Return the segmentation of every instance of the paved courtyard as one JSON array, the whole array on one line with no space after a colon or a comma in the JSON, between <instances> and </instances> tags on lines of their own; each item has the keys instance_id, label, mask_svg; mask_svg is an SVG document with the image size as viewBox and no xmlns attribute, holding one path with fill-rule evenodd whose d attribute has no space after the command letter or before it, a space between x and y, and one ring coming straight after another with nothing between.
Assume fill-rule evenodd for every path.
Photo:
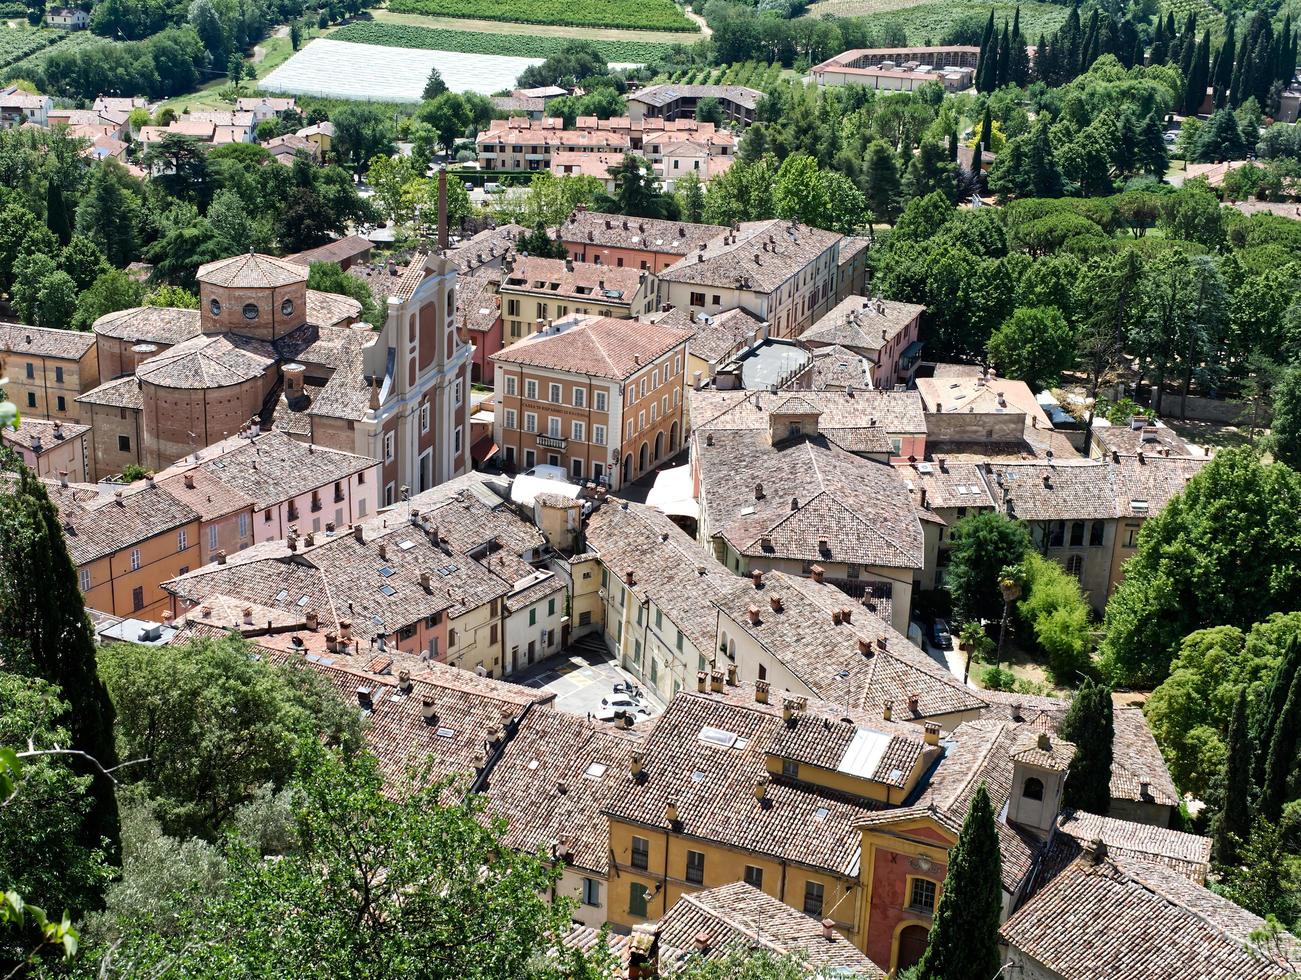
<instances>
[{"instance_id":1,"label":"paved courtyard","mask_svg":"<svg viewBox=\"0 0 1301 980\"><path fill-rule=\"evenodd\" d=\"M655 717L663 712L665 705L655 693L640 690L640 696L635 698L623 691L615 692L615 684L638 686L638 682L620 667L595 637L586 637L563 652L536 665L530 671L510 679L515 683L552 692L556 697L555 707L564 712L584 716L590 714L602 719L611 720L616 710L634 710L639 721Z\"/></svg>"}]
</instances>

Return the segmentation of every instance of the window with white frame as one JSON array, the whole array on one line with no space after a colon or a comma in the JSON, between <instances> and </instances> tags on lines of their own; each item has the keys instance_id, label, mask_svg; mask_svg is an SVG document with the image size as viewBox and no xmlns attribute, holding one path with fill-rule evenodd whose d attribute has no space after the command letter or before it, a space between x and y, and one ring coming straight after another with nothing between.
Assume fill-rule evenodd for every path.
<instances>
[{"instance_id":1,"label":"window with white frame","mask_svg":"<svg viewBox=\"0 0 1301 980\"><path fill-rule=\"evenodd\" d=\"M215 523L208 527L208 545L210 549L216 549L218 544L218 529Z\"/></svg>"},{"instance_id":2,"label":"window with white frame","mask_svg":"<svg viewBox=\"0 0 1301 980\"><path fill-rule=\"evenodd\" d=\"M139 570L141 566L141 554L139 548L135 548L131 550L129 555L131 570Z\"/></svg>"},{"instance_id":3,"label":"window with white frame","mask_svg":"<svg viewBox=\"0 0 1301 980\"><path fill-rule=\"evenodd\" d=\"M669 411L669 398L667 394L661 397L661 414L667 415Z\"/></svg>"},{"instance_id":4,"label":"window with white frame","mask_svg":"<svg viewBox=\"0 0 1301 980\"><path fill-rule=\"evenodd\" d=\"M537 400L537 381L529 379L525 383L525 397L530 400Z\"/></svg>"},{"instance_id":5,"label":"window with white frame","mask_svg":"<svg viewBox=\"0 0 1301 980\"><path fill-rule=\"evenodd\" d=\"M549 401L558 404L562 402L562 386L559 384L553 383L549 385Z\"/></svg>"},{"instance_id":6,"label":"window with white frame","mask_svg":"<svg viewBox=\"0 0 1301 980\"><path fill-rule=\"evenodd\" d=\"M648 386L648 379L644 376L640 379L639 386L639 396L644 398L647 394Z\"/></svg>"},{"instance_id":7,"label":"window with white frame","mask_svg":"<svg viewBox=\"0 0 1301 980\"><path fill-rule=\"evenodd\" d=\"M86 592L91 588L91 573L89 569L79 569L79 583L81 591Z\"/></svg>"},{"instance_id":8,"label":"window with white frame","mask_svg":"<svg viewBox=\"0 0 1301 980\"><path fill-rule=\"evenodd\" d=\"M537 433L537 414L530 412L526 412L524 416L524 431L530 433Z\"/></svg>"},{"instance_id":9,"label":"window with white frame","mask_svg":"<svg viewBox=\"0 0 1301 980\"><path fill-rule=\"evenodd\" d=\"M557 417L553 416L548 418L548 435L552 438L558 439L562 437L561 428L561 419Z\"/></svg>"},{"instance_id":10,"label":"window with white frame","mask_svg":"<svg viewBox=\"0 0 1301 980\"><path fill-rule=\"evenodd\" d=\"M393 432L386 432L383 437L383 455L385 462L393 462L395 454L395 436Z\"/></svg>"},{"instance_id":11,"label":"window with white frame","mask_svg":"<svg viewBox=\"0 0 1301 980\"><path fill-rule=\"evenodd\" d=\"M651 389L659 388L659 371L660 370L656 369L652 371Z\"/></svg>"},{"instance_id":12,"label":"window with white frame","mask_svg":"<svg viewBox=\"0 0 1301 980\"><path fill-rule=\"evenodd\" d=\"M464 395L464 379L458 378L454 385L454 404L459 407L463 403Z\"/></svg>"},{"instance_id":13,"label":"window with white frame","mask_svg":"<svg viewBox=\"0 0 1301 980\"><path fill-rule=\"evenodd\" d=\"M634 430L634 424L633 420L629 419L626 427L627 433L627 437L630 438L633 436Z\"/></svg>"},{"instance_id":14,"label":"window with white frame","mask_svg":"<svg viewBox=\"0 0 1301 980\"><path fill-rule=\"evenodd\" d=\"M586 391L584 388L575 386L573 393L573 406L579 408L584 408L586 405Z\"/></svg>"},{"instance_id":15,"label":"window with white frame","mask_svg":"<svg viewBox=\"0 0 1301 980\"><path fill-rule=\"evenodd\" d=\"M185 551L188 547L188 534L186 529L183 528L178 531L177 542L177 551Z\"/></svg>"},{"instance_id":16,"label":"window with white frame","mask_svg":"<svg viewBox=\"0 0 1301 980\"><path fill-rule=\"evenodd\" d=\"M594 409L602 412L607 410L607 393L603 390L599 390L594 393Z\"/></svg>"},{"instance_id":17,"label":"window with white frame","mask_svg":"<svg viewBox=\"0 0 1301 980\"><path fill-rule=\"evenodd\" d=\"M574 442L585 442L585 424L581 421L574 420L571 424L571 437Z\"/></svg>"},{"instance_id":18,"label":"window with white frame","mask_svg":"<svg viewBox=\"0 0 1301 980\"><path fill-rule=\"evenodd\" d=\"M462 429L458 427L454 429L454 454L458 454L461 452L462 444Z\"/></svg>"},{"instance_id":19,"label":"window with white frame","mask_svg":"<svg viewBox=\"0 0 1301 980\"><path fill-rule=\"evenodd\" d=\"M509 409L504 411L504 428L509 429L515 429L517 418L516 411L512 409Z\"/></svg>"},{"instance_id":20,"label":"window with white frame","mask_svg":"<svg viewBox=\"0 0 1301 980\"><path fill-rule=\"evenodd\" d=\"M593 444L604 446L606 443L606 426L598 424L593 426L592 439Z\"/></svg>"},{"instance_id":21,"label":"window with white frame","mask_svg":"<svg viewBox=\"0 0 1301 980\"><path fill-rule=\"evenodd\" d=\"M428 402L425 402L420 405L419 416L420 434L424 434L429 431L430 421L430 407Z\"/></svg>"},{"instance_id":22,"label":"window with white frame","mask_svg":"<svg viewBox=\"0 0 1301 980\"><path fill-rule=\"evenodd\" d=\"M644 430L646 425L645 412L643 411L638 413L637 426L638 431Z\"/></svg>"},{"instance_id":23,"label":"window with white frame","mask_svg":"<svg viewBox=\"0 0 1301 980\"><path fill-rule=\"evenodd\" d=\"M247 536L248 530L248 515L245 513L240 513L238 519L238 527L240 538Z\"/></svg>"},{"instance_id":24,"label":"window with white frame","mask_svg":"<svg viewBox=\"0 0 1301 980\"><path fill-rule=\"evenodd\" d=\"M513 396L517 394L517 378L513 375L506 375L504 383L505 393L506 395Z\"/></svg>"},{"instance_id":25,"label":"window with white frame","mask_svg":"<svg viewBox=\"0 0 1301 980\"><path fill-rule=\"evenodd\" d=\"M659 413L659 406L653 403L652 404L650 409L651 417L651 422L654 423L658 419Z\"/></svg>"}]
</instances>

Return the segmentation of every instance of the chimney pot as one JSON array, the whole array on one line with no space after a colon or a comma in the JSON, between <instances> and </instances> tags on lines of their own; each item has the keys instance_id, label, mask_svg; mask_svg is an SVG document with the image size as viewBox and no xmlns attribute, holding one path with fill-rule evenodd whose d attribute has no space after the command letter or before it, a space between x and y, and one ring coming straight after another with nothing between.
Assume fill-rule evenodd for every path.
<instances>
[{"instance_id":1,"label":"chimney pot","mask_svg":"<svg viewBox=\"0 0 1301 980\"><path fill-rule=\"evenodd\" d=\"M760 606L751 604L748 608L747 612L750 623L757 625L760 621Z\"/></svg>"},{"instance_id":2,"label":"chimney pot","mask_svg":"<svg viewBox=\"0 0 1301 980\"><path fill-rule=\"evenodd\" d=\"M697 691L700 693L705 693L707 686L707 675L705 671L701 670L697 672Z\"/></svg>"},{"instance_id":3,"label":"chimney pot","mask_svg":"<svg viewBox=\"0 0 1301 980\"><path fill-rule=\"evenodd\" d=\"M736 686L738 682L738 671L735 663L729 663L726 669L726 682L728 686Z\"/></svg>"},{"instance_id":4,"label":"chimney pot","mask_svg":"<svg viewBox=\"0 0 1301 980\"><path fill-rule=\"evenodd\" d=\"M842 621L847 624L852 623L852 616L853 614L852 607L845 607L842 611Z\"/></svg>"},{"instance_id":5,"label":"chimney pot","mask_svg":"<svg viewBox=\"0 0 1301 980\"><path fill-rule=\"evenodd\" d=\"M183 481L185 487L189 489L193 489L195 484L193 473L188 472L184 474Z\"/></svg>"},{"instance_id":6,"label":"chimney pot","mask_svg":"<svg viewBox=\"0 0 1301 980\"><path fill-rule=\"evenodd\" d=\"M308 610L305 615L305 625L308 630L314 632L318 629L319 623L319 617L317 612L313 610Z\"/></svg>"},{"instance_id":7,"label":"chimney pot","mask_svg":"<svg viewBox=\"0 0 1301 980\"><path fill-rule=\"evenodd\" d=\"M222 550L218 550L215 556L217 564L225 564L227 559L226 551Z\"/></svg>"},{"instance_id":8,"label":"chimney pot","mask_svg":"<svg viewBox=\"0 0 1301 980\"><path fill-rule=\"evenodd\" d=\"M630 757L630 773L632 777L640 779L644 770L644 753L641 751L633 751Z\"/></svg>"},{"instance_id":9,"label":"chimney pot","mask_svg":"<svg viewBox=\"0 0 1301 980\"><path fill-rule=\"evenodd\" d=\"M751 579L756 589L761 587L763 583L763 572L760 570L755 570L751 572Z\"/></svg>"},{"instance_id":10,"label":"chimney pot","mask_svg":"<svg viewBox=\"0 0 1301 980\"><path fill-rule=\"evenodd\" d=\"M672 825L677 825L679 821L679 811L678 806L675 800L668 800L665 806L665 819Z\"/></svg>"},{"instance_id":11,"label":"chimney pot","mask_svg":"<svg viewBox=\"0 0 1301 980\"><path fill-rule=\"evenodd\" d=\"M883 719L886 721L891 721L892 719L893 702L889 700L886 700L883 705Z\"/></svg>"},{"instance_id":12,"label":"chimney pot","mask_svg":"<svg viewBox=\"0 0 1301 980\"><path fill-rule=\"evenodd\" d=\"M782 601L780 595L773 594L770 598L770 605L773 611L780 612L783 610Z\"/></svg>"},{"instance_id":13,"label":"chimney pot","mask_svg":"<svg viewBox=\"0 0 1301 980\"><path fill-rule=\"evenodd\" d=\"M834 921L830 918L824 918L821 923L822 929L822 937L826 940L830 941L835 938Z\"/></svg>"},{"instance_id":14,"label":"chimney pot","mask_svg":"<svg viewBox=\"0 0 1301 980\"><path fill-rule=\"evenodd\" d=\"M911 713L917 713L919 706L919 694L915 692L909 694L908 699L908 708Z\"/></svg>"},{"instance_id":15,"label":"chimney pot","mask_svg":"<svg viewBox=\"0 0 1301 980\"><path fill-rule=\"evenodd\" d=\"M756 779L754 790L754 796L762 805L765 801L769 777L764 774L760 774Z\"/></svg>"},{"instance_id":16,"label":"chimney pot","mask_svg":"<svg viewBox=\"0 0 1301 980\"><path fill-rule=\"evenodd\" d=\"M755 698L757 703L769 703L770 683L765 680L757 680L755 684Z\"/></svg>"},{"instance_id":17,"label":"chimney pot","mask_svg":"<svg viewBox=\"0 0 1301 980\"><path fill-rule=\"evenodd\" d=\"M1052 744L1050 736L1047 732L1040 732L1037 739L1037 748L1043 751L1052 751Z\"/></svg>"},{"instance_id":18,"label":"chimney pot","mask_svg":"<svg viewBox=\"0 0 1301 980\"><path fill-rule=\"evenodd\" d=\"M713 693L721 693L723 689L723 684L724 676L722 671L716 670L710 672L710 688Z\"/></svg>"},{"instance_id":19,"label":"chimney pot","mask_svg":"<svg viewBox=\"0 0 1301 980\"><path fill-rule=\"evenodd\" d=\"M825 570L821 565L815 564L811 567L810 574L813 581L820 583L824 581Z\"/></svg>"},{"instance_id":20,"label":"chimney pot","mask_svg":"<svg viewBox=\"0 0 1301 980\"><path fill-rule=\"evenodd\" d=\"M939 740L940 724L933 722L926 722L924 726L924 739L927 745L938 746Z\"/></svg>"},{"instance_id":21,"label":"chimney pot","mask_svg":"<svg viewBox=\"0 0 1301 980\"><path fill-rule=\"evenodd\" d=\"M358 542L364 543L364 531L362 525L358 524L354 526L353 531L355 540Z\"/></svg>"},{"instance_id":22,"label":"chimney pot","mask_svg":"<svg viewBox=\"0 0 1301 980\"><path fill-rule=\"evenodd\" d=\"M635 584L635 575L633 569L627 569L624 576L625 582L627 585L631 586Z\"/></svg>"}]
</instances>

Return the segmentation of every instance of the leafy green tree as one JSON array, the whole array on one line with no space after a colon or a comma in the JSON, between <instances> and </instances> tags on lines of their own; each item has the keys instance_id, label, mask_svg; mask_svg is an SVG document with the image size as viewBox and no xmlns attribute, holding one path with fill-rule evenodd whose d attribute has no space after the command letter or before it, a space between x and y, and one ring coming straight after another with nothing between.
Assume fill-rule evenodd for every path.
<instances>
[{"instance_id":1,"label":"leafy green tree","mask_svg":"<svg viewBox=\"0 0 1301 980\"><path fill-rule=\"evenodd\" d=\"M68 757L53 755L26 759L11 799L6 793L4 819L0 821L0 878L27 901L52 910L68 910L78 914L95 907L112 871L100 849L84 840L81 830L93 800L87 795L92 777L75 773ZM70 706L47 680L0 671L0 745L46 751L68 746L70 734L66 723ZM0 957L6 957L5 931L0 929Z\"/></svg>"},{"instance_id":2,"label":"leafy green tree","mask_svg":"<svg viewBox=\"0 0 1301 980\"><path fill-rule=\"evenodd\" d=\"M691 955L673 974L676 980L807 980L810 974L808 965L803 958L793 954L776 955L765 949L736 949L722 956L712 955L707 958Z\"/></svg>"},{"instance_id":3,"label":"leafy green tree","mask_svg":"<svg viewBox=\"0 0 1301 980\"><path fill-rule=\"evenodd\" d=\"M336 263L326 262L317 262L309 266L308 288L324 292L348 296L362 304L361 320L370 324L377 329L383 325L386 313L376 302L374 296L364 280L349 274Z\"/></svg>"},{"instance_id":4,"label":"leafy green tree","mask_svg":"<svg viewBox=\"0 0 1301 980\"><path fill-rule=\"evenodd\" d=\"M528 67L516 80L520 88L533 88L549 86L575 87L580 80L608 76L609 66L597 47L590 42L576 40L567 43L556 53L545 60L542 64Z\"/></svg>"},{"instance_id":5,"label":"leafy green tree","mask_svg":"<svg viewBox=\"0 0 1301 980\"><path fill-rule=\"evenodd\" d=\"M163 230L161 236L145 250L145 256L153 265L152 279L192 289L197 286L196 277L199 266L225 257L229 254L209 222L196 216L190 216L188 220L169 220Z\"/></svg>"},{"instance_id":6,"label":"leafy green tree","mask_svg":"<svg viewBox=\"0 0 1301 980\"><path fill-rule=\"evenodd\" d=\"M1194 153L1194 158L1197 162L1212 163L1244 159L1248 151L1248 146L1244 138L1235 114L1228 109L1221 109L1213 114L1200 133Z\"/></svg>"},{"instance_id":7,"label":"leafy green tree","mask_svg":"<svg viewBox=\"0 0 1301 980\"><path fill-rule=\"evenodd\" d=\"M1246 691L1249 706L1265 704L1272 679L1277 675L1287 637L1301 631L1301 613L1277 614L1252 626L1249 633L1235 627L1213 627L1196 631L1183 638L1165 680L1152 692L1143 709L1177 786L1215 804L1221 791L1217 779L1226 767L1229 726L1239 691ZM1264 731L1251 733L1252 744L1268 744L1271 720L1257 722ZM1284 700L1289 680L1281 685ZM1259 711L1248 716L1254 721Z\"/></svg>"},{"instance_id":8,"label":"leafy green tree","mask_svg":"<svg viewBox=\"0 0 1301 980\"><path fill-rule=\"evenodd\" d=\"M1170 374L1181 375L1180 417L1186 417L1186 406L1193 379L1198 372L1214 381L1213 367L1209 364L1223 337L1226 300L1224 285L1217 264L1207 256L1190 256L1182 252L1166 251L1145 265L1141 282L1141 295L1146 315L1138 320L1130 339L1132 347L1140 352L1140 362L1150 366L1155 373L1159 392ZM1158 394L1157 409L1164 407Z\"/></svg>"},{"instance_id":9,"label":"leafy green tree","mask_svg":"<svg viewBox=\"0 0 1301 980\"><path fill-rule=\"evenodd\" d=\"M142 284L122 270L111 269L100 275L77 299L74 325L79 329L88 329L103 315L141 305L144 289Z\"/></svg>"},{"instance_id":10,"label":"leafy green tree","mask_svg":"<svg viewBox=\"0 0 1301 980\"><path fill-rule=\"evenodd\" d=\"M1055 306L1017 309L990 338L987 348L989 358L1005 376L1022 381L1037 390L1051 388L1059 383L1062 372L1075 364L1077 352L1075 332Z\"/></svg>"},{"instance_id":11,"label":"leafy green tree","mask_svg":"<svg viewBox=\"0 0 1301 980\"><path fill-rule=\"evenodd\" d=\"M927 140L923 143L910 162L903 178L901 192L903 198L908 200L939 191L950 201L956 200L955 164L949 159L946 149L939 142Z\"/></svg>"},{"instance_id":12,"label":"leafy green tree","mask_svg":"<svg viewBox=\"0 0 1301 980\"><path fill-rule=\"evenodd\" d=\"M789 220L796 220L818 227L826 227L829 223L831 201L816 161L806 154L798 153L787 157L778 170L773 191L773 201L777 217Z\"/></svg>"},{"instance_id":13,"label":"leafy green tree","mask_svg":"<svg viewBox=\"0 0 1301 980\"><path fill-rule=\"evenodd\" d=\"M228 848L228 881L205 898L198 912L182 911L175 934L161 936L148 927L125 922L113 956L123 977L167 972L201 979L236 976L347 976L368 980L411 974L484 980L506 977L560 979L557 968L538 963L537 955L557 945L570 924L570 902L547 898L560 874L537 855L516 852L503 843L500 823L481 819L478 804L461 802L445 784L397 785L387 792L376 761L365 753L344 759L309 742L304 744L294 849L271 862L259 852L237 841Z\"/></svg>"},{"instance_id":14,"label":"leafy green tree","mask_svg":"<svg viewBox=\"0 0 1301 980\"><path fill-rule=\"evenodd\" d=\"M1001 856L993 809L985 786L982 782L974 794L957 842L949 853L945 880L928 939L928 946L915 974L919 980L988 980L999 971L998 931L1002 907Z\"/></svg>"},{"instance_id":15,"label":"leafy green tree","mask_svg":"<svg viewBox=\"0 0 1301 980\"><path fill-rule=\"evenodd\" d=\"M143 305L187 309L199 309L199 298L197 294L177 286L166 284L161 284L153 288L143 299Z\"/></svg>"},{"instance_id":16,"label":"leafy green tree","mask_svg":"<svg viewBox=\"0 0 1301 980\"><path fill-rule=\"evenodd\" d=\"M706 189L705 222L727 226L736 222L762 220L775 217L773 193L777 164L772 156L765 156L752 163L738 162L720 176L710 181Z\"/></svg>"},{"instance_id":17,"label":"leafy green tree","mask_svg":"<svg viewBox=\"0 0 1301 980\"><path fill-rule=\"evenodd\" d=\"M991 190L1003 197L1060 197L1064 192L1064 181L1050 137L1048 119L1042 116L1034 122L1028 133L1010 140L1003 152L998 155L989 173L989 185Z\"/></svg>"},{"instance_id":18,"label":"leafy green tree","mask_svg":"<svg viewBox=\"0 0 1301 980\"><path fill-rule=\"evenodd\" d=\"M73 236L61 251L58 261L59 267L69 275L78 289L85 290L100 276L111 268L103 251L88 237L79 234Z\"/></svg>"},{"instance_id":19,"label":"leafy green tree","mask_svg":"<svg viewBox=\"0 0 1301 980\"><path fill-rule=\"evenodd\" d=\"M1113 752L1114 728L1114 711L1110 688L1087 678L1073 698L1059 730L1062 737L1076 745L1076 752L1068 771L1063 797L1063 806L1105 815L1110 805L1110 780Z\"/></svg>"},{"instance_id":20,"label":"leafy green tree","mask_svg":"<svg viewBox=\"0 0 1301 980\"><path fill-rule=\"evenodd\" d=\"M1274 458L1301 472L1301 363L1291 367L1285 372L1274 390L1271 447Z\"/></svg>"},{"instance_id":21,"label":"leafy green tree","mask_svg":"<svg viewBox=\"0 0 1301 980\"><path fill-rule=\"evenodd\" d=\"M104 161L92 170L88 186L77 207L75 225L77 234L86 236L101 249L112 265L122 268L138 257L139 245L137 228L140 222L140 199L130 186L134 182L122 167L114 161Z\"/></svg>"},{"instance_id":22,"label":"leafy green tree","mask_svg":"<svg viewBox=\"0 0 1301 980\"><path fill-rule=\"evenodd\" d=\"M143 157L143 163L150 171L152 184L163 189L169 197L180 199L193 204L202 212L206 210L214 192L214 182L206 152L201 143L195 138L168 132L158 141L149 145Z\"/></svg>"},{"instance_id":23,"label":"leafy green tree","mask_svg":"<svg viewBox=\"0 0 1301 980\"><path fill-rule=\"evenodd\" d=\"M696 107L695 117L698 122L706 122L711 123L718 127L723 127L725 120L722 105L717 98L708 96L699 100Z\"/></svg>"},{"instance_id":24,"label":"leafy green tree","mask_svg":"<svg viewBox=\"0 0 1301 980\"><path fill-rule=\"evenodd\" d=\"M57 239L31 211L14 200L0 208L0 290L8 292L14 288L16 264L24 257L38 254L48 256L57 252Z\"/></svg>"},{"instance_id":25,"label":"leafy green tree","mask_svg":"<svg viewBox=\"0 0 1301 980\"><path fill-rule=\"evenodd\" d=\"M462 97L456 93L444 91L423 105L418 114L420 120L432 127L437 134L439 142L447 153L451 154L457 139L463 137L470 118L468 110Z\"/></svg>"},{"instance_id":26,"label":"leafy green tree","mask_svg":"<svg viewBox=\"0 0 1301 980\"><path fill-rule=\"evenodd\" d=\"M70 709L56 720L71 732L70 746L95 760L94 764L73 759L74 771L94 777L90 785L91 805L81 820L76 840L85 848L103 848L111 863L117 860L118 818L112 779L102 774L116 765L117 755L113 737L114 708L97 673L94 636L67 548L61 520L42 483L26 469L0 498L0 558L4 573L0 578L0 660L8 671L45 679L57 687Z\"/></svg>"},{"instance_id":27,"label":"leafy green tree","mask_svg":"<svg viewBox=\"0 0 1301 980\"><path fill-rule=\"evenodd\" d=\"M1237 864L1223 867L1220 891L1224 896L1259 916L1271 916L1281 922L1295 922L1301 913L1301 858L1297 854L1294 841L1301 830L1301 807L1295 804L1289 808L1284 820L1274 823L1263 820L1256 821L1248 838L1239 849Z\"/></svg>"},{"instance_id":28,"label":"leafy green tree","mask_svg":"<svg viewBox=\"0 0 1301 980\"><path fill-rule=\"evenodd\" d=\"M1214 625L1234 625L1243 629L1277 611L1292 611L1301 603L1301 475L1282 464L1264 464L1250 449L1221 450L1157 515L1144 522L1137 551L1127 564L1125 578L1107 604L1101 665L1115 684L1164 681L1180 639L1195 630Z\"/></svg>"},{"instance_id":29,"label":"leafy green tree","mask_svg":"<svg viewBox=\"0 0 1301 980\"><path fill-rule=\"evenodd\" d=\"M567 250L563 243L552 239L548 234L545 226L539 223L531 231L521 235L516 243L516 250L522 255L526 255L545 258L566 258Z\"/></svg>"},{"instance_id":30,"label":"leafy green tree","mask_svg":"<svg viewBox=\"0 0 1301 980\"><path fill-rule=\"evenodd\" d=\"M1090 654L1093 646L1089 606L1082 593L1077 578L1068 574L1058 563L1029 551L1021 563L1023 574L1023 597L1018 604L1017 611L1022 620L1029 625L1039 646L1047 656L1047 665L1055 682L1064 685L1074 684L1080 676L1089 674L1092 669Z\"/></svg>"},{"instance_id":31,"label":"leafy green tree","mask_svg":"<svg viewBox=\"0 0 1301 980\"><path fill-rule=\"evenodd\" d=\"M953 526L952 537L953 545L948 583L956 616L960 621L995 620L1002 615L1003 597L998 584L1000 574L1004 568L1019 564L1030 547L1030 538L1023 525L998 513L984 512L961 519Z\"/></svg>"},{"instance_id":32,"label":"leafy green tree","mask_svg":"<svg viewBox=\"0 0 1301 980\"><path fill-rule=\"evenodd\" d=\"M1248 693L1245 686L1240 688L1229 724L1223 802L1214 822L1214 836L1216 859L1220 864L1231 865L1235 863L1239 844L1246 840L1250 832L1252 791L1252 763L1254 752L1250 739L1247 712Z\"/></svg>"},{"instance_id":33,"label":"leafy green tree","mask_svg":"<svg viewBox=\"0 0 1301 980\"><path fill-rule=\"evenodd\" d=\"M675 194L684 220L693 223L702 223L705 205L705 195L704 186L699 177L694 172L676 181Z\"/></svg>"},{"instance_id":34,"label":"leafy green tree","mask_svg":"<svg viewBox=\"0 0 1301 980\"><path fill-rule=\"evenodd\" d=\"M63 190L56 180L52 179L47 182L46 207L46 225L56 237L61 245L67 245L71 237L71 218L66 203Z\"/></svg>"},{"instance_id":35,"label":"leafy green tree","mask_svg":"<svg viewBox=\"0 0 1301 980\"><path fill-rule=\"evenodd\" d=\"M359 740L357 717L318 676L310 671L276 666L250 656L249 646L238 638L221 638L156 649L116 643L101 652L101 670L118 712L119 741L127 755L151 760L129 774L144 785L155 802L155 812L168 833L211 838L218 834L234 811L265 783L279 789L295 776L299 741L312 738L353 748Z\"/></svg>"},{"instance_id":36,"label":"leafy green tree","mask_svg":"<svg viewBox=\"0 0 1301 980\"><path fill-rule=\"evenodd\" d=\"M1259 788L1259 815L1267 821L1276 822L1281 817L1284 804L1297 796L1294 777L1298 763L1298 749L1301 745L1301 671L1293 676L1286 700L1271 729L1269 741L1264 747L1264 777ZM1301 646L1301 636L1294 635L1289 642L1295 646ZM1285 654L1285 662L1290 658Z\"/></svg>"},{"instance_id":37,"label":"leafy green tree","mask_svg":"<svg viewBox=\"0 0 1301 980\"><path fill-rule=\"evenodd\" d=\"M422 100L427 101L431 100L444 93L448 90L446 85L437 67L432 67L422 93Z\"/></svg>"},{"instance_id":38,"label":"leafy green tree","mask_svg":"<svg viewBox=\"0 0 1301 980\"><path fill-rule=\"evenodd\" d=\"M1212 251L1219 251L1225 243L1225 222L1220 202L1203 182L1193 181L1185 184L1178 192L1166 196L1157 225L1169 237L1197 243Z\"/></svg>"},{"instance_id":39,"label":"leafy green tree","mask_svg":"<svg viewBox=\"0 0 1301 980\"><path fill-rule=\"evenodd\" d=\"M620 164L608 168L608 173L615 186L613 195L601 194L596 203L600 211L638 217L663 218L678 218L677 204L673 197L662 193L652 164L647 158L626 153Z\"/></svg>"},{"instance_id":40,"label":"leafy green tree","mask_svg":"<svg viewBox=\"0 0 1301 980\"><path fill-rule=\"evenodd\" d=\"M526 194L499 195L493 206L493 216L500 222L519 223L529 228L541 223L548 227L560 226L582 205L591 205L601 194L602 183L594 177L557 175L549 171L540 171L532 176Z\"/></svg>"},{"instance_id":41,"label":"leafy green tree","mask_svg":"<svg viewBox=\"0 0 1301 980\"><path fill-rule=\"evenodd\" d=\"M387 115L372 107L359 104L348 104L332 114L331 118L335 131L333 151L338 160L351 166L357 172L376 155L390 155L395 151L393 126Z\"/></svg>"},{"instance_id":42,"label":"leafy green tree","mask_svg":"<svg viewBox=\"0 0 1301 980\"><path fill-rule=\"evenodd\" d=\"M32 254L21 257L15 265L15 282L13 288L13 302L25 320L36 326L64 330L72 324L77 302L77 288L70 275L58 269L53 259L47 254Z\"/></svg>"}]
</instances>

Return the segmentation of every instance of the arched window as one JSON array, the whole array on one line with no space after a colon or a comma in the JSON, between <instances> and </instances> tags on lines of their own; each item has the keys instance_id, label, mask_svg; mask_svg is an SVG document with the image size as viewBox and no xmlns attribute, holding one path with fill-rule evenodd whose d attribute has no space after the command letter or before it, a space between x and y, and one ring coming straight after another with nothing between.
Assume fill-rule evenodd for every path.
<instances>
[{"instance_id":1,"label":"arched window","mask_svg":"<svg viewBox=\"0 0 1301 980\"><path fill-rule=\"evenodd\" d=\"M1082 555L1073 554L1068 557L1065 567L1066 572L1079 580L1082 574L1083 560Z\"/></svg>"},{"instance_id":2,"label":"arched window","mask_svg":"<svg viewBox=\"0 0 1301 980\"><path fill-rule=\"evenodd\" d=\"M1035 777L1030 777L1026 779L1023 788L1023 798L1031 800L1043 800L1044 788L1042 781Z\"/></svg>"}]
</instances>

